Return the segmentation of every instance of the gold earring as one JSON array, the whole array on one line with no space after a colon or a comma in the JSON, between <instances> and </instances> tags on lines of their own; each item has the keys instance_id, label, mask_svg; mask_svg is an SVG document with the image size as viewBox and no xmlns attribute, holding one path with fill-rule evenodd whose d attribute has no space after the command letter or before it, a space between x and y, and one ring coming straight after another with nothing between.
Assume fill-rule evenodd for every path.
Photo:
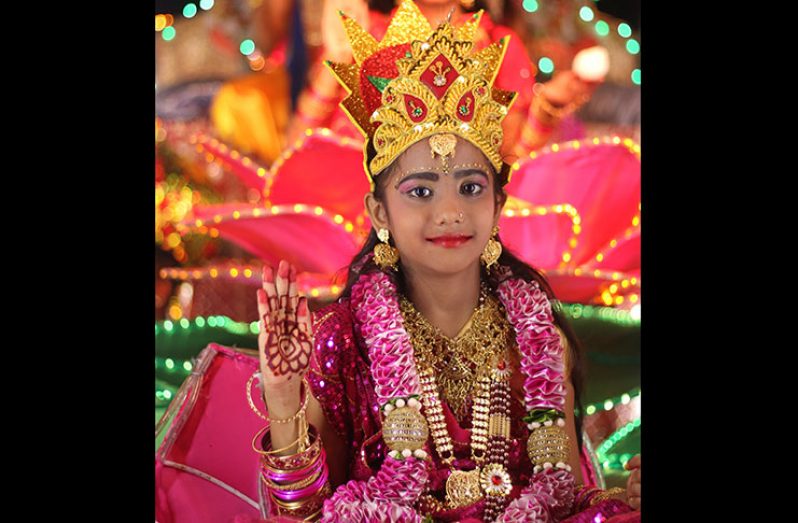
<instances>
[{"instance_id":1,"label":"gold earring","mask_svg":"<svg viewBox=\"0 0 798 523\"><path fill-rule=\"evenodd\" d=\"M382 269L390 268L394 270L397 270L396 264L399 259L398 249L391 246L388 242L390 234L388 229L380 228L377 235L381 242L374 246L374 261Z\"/></svg>"},{"instance_id":2,"label":"gold earring","mask_svg":"<svg viewBox=\"0 0 798 523\"><path fill-rule=\"evenodd\" d=\"M495 239L495 238L499 231L499 226L494 226L492 230L492 236L487 243L480 257L480 258L488 270L498 260L502 252L502 246L500 242Z\"/></svg>"}]
</instances>

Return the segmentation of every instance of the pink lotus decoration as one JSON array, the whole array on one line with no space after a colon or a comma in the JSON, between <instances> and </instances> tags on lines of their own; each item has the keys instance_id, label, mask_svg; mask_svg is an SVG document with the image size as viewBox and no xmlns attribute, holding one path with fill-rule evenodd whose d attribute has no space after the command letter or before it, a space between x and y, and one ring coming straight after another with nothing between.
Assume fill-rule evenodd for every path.
<instances>
[{"instance_id":1,"label":"pink lotus decoration","mask_svg":"<svg viewBox=\"0 0 798 523\"><path fill-rule=\"evenodd\" d=\"M574 303L597 303L627 307L639 302L640 276L640 146L631 140L618 137L598 137L552 145L516 163L507 191L510 196L500 223L502 240L512 251L547 275L559 300ZM179 224L179 231L211 230L274 266L283 257L309 276L299 281L300 290L315 296L333 296L340 288L331 286L336 272L340 276L370 230L370 222L364 210L363 195L369 190L362 163L362 145L356 140L336 136L327 129L310 131L267 170L216 141L202 136L195 142L223 163L248 186L263 192L265 204L230 203L193 207L192 214ZM250 271L252 285L258 285L259 271ZM189 276L196 269L184 269Z\"/></svg>"}]
</instances>

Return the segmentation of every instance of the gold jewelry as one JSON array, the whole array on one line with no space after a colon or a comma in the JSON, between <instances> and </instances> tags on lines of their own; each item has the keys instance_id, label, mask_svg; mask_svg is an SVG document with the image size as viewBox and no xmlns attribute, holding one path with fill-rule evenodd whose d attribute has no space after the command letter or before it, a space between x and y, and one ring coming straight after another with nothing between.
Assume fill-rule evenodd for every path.
<instances>
[{"instance_id":1,"label":"gold jewelry","mask_svg":"<svg viewBox=\"0 0 798 523\"><path fill-rule=\"evenodd\" d=\"M480 376L489 372L489 362L505 352L510 329L500 303L491 295L483 284L480 293L480 302L461 332L454 338L449 338L424 318L406 298L400 297L400 309L404 318L404 325L413 342L416 361L420 367L430 367L434 371L437 381L441 386L441 393L448 403L457 418L462 421L466 414L465 398L476 390L478 380Z\"/></svg>"},{"instance_id":2,"label":"gold jewelry","mask_svg":"<svg viewBox=\"0 0 798 523\"><path fill-rule=\"evenodd\" d=\"M590 507L600 502L611 498L618 494L621 494L626 492L625 488L617 487L613 487L592 497L590 501Z\"/></svg>"},{"instance_id":3,"label":"gold jewelry","mask_svg":"<svg viewBox=\"0 0 798 523\"><path fill-rule=\"evenodd\" d=\"M553 466L558 463L567 463L569 456L569 443L568 436L564 428L556 424L548 426L544 425L532 431L527 442L527 449L530 460L535 468L544 468L547 463Z\"/></svg>"},{"instance_id":4,"label":"gold jewelry","mask_svg":"<svg viewBox=\"0 0 798 523\"><path fill-rule=\"evenodd\" d=\"M383 439L390 450L395 450L401 453L403 450L408 449L412 452L423 447L427 440L429 435L428 425L424 417L417 408L406 406L391 410L387 415L383 423L382 434L383 432Z\"/></svg>"},{"instance_id":5,"label":"gold jewelry","mask_svg":"<svg viewBox=\"0 0 798 523\"><path fill-rule=\"evenodd\" d=\"M416 5L411 0L405 0L399 6L382 39L378 41L353 19L342 14L343 23L353 51L354 64L325 62L349 94L340 105L365 137L364 152L372 145L377 153L365 167L373 191L375 175L394 161L399 154L418 141L441 133L457 135L478 147L498 172L503 162L500 150L503 139L502 123L517 94L497 88L494 83L509 41L508 36L477 52L474 48L483 11L476 12L462 25L456 28L446 20L434 30ZM408 50L402 56L389 51L408 43ZM363 77L370 81L361 83Z\"/></svg>"},{"instance_id":6,"label":"gold jewelry","mask_svg":"<svg viewBox=\"0 0 798 523\"><path fill-rule=\"evenodd\" d=\"M268 417L260 412L260 411L254 403L251 393L251 389L255 378L259 376L260 371L255 371L248 380L246 386L246 394L248 403L252 411L254 412L261 418L268 421Z\"/></svg>"},{"instance_id":7,"label":"gold jewelry","mask_svg":"<svg viewBox=\"0 0 798 523\"><path fill-rule=\"evenodd\" d=\"M377 235L381 242L376 245L373 250L375 263L382 269L390 268L394 270L397 270L396 264L399 259L398 249L391 246L388 242L390 233L388 229L380 228Z\"/></svg>"},{"instance_id":8,"label":"gold jewelry","mask_svg":"<svg viewBox=\"0 0 798 523\"><path fill-rule=\"evenodd\" d=\"M454 157L457 140L456 135L445 133L431 136L429 139L429 143L431 156L434 160L436 153L441 157L444 173L448 173L448 159ZM445 86L446 81L445 78L443 81Z\"/></svg>"},{"instance_id":9,"label":"gold jewelry","mask_svg":"<svg viewBox=\"0 0 798 523\"><path fill-rule=\"evenodd\" d=\"M485 264L486 269L490 269L493 264L497 262L502 252L502 246L500 242L495 239L495 238L499 231L499 226L494 226L492 230L492 235L480 256L481 261Z\"/></svg>"}]
</instances>

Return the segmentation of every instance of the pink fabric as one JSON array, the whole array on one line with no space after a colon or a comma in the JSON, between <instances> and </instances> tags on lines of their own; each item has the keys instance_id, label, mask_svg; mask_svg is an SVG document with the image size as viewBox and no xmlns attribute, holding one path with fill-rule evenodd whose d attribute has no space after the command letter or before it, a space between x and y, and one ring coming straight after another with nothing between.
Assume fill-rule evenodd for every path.
<instances>
[{"instance_id":1,"label":"pink fabric","mask_svg":"<svg viewBox=\"0 0 798 523\"><path fill-rule=\"evenodd\" d=\"M250 443L255 433L267 423L255 414L247 404L245 387L249 378L258 368L258 358L243 354L231 348L210 344L201 354L194 370L202 375L189 377L184 385L185 389L198 387L196 398L192 405L191 394L179 405L179 409L162 444L156 452L156 519L161 523L217 523L230 521L237 514L258 518L260 510L205 479L167 465L169 461L193 467L233 487L257 503L259 470L258 456L252 449ZM256 405L265 413L265 407L256 390L252 395Z\"/></svg>"}]
</instances>

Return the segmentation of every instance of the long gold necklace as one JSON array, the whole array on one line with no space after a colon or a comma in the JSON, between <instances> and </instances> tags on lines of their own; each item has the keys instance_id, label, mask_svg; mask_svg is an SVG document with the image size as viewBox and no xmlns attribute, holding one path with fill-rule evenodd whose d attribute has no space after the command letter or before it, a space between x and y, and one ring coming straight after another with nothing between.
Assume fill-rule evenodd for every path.
<instances>
[{"instance_id":1,"label":"long gold necklace","mask_svg":"<svg viewBox=\"0 0 798 523\"><path fill-rule=\"evenodd\" d=\"M498 301L488 293L483 285L479 304L472 318L472 323L468 330L456 339L481 340L479 344L469 343L473 353L468 353L461 350L454 357L452 352L437 352L447 347L441 345L440 338L445 336L427 322L407 299L401 297L400 304L406 330L411 338L422 391L422 402L436 450L442 462L452 470L446 484L447 505L452 508L468 505L477 501L483 497L480 475L487 454L491 400L491 370L504 358L510 327ZM465 394L473 393L471 444L472 458L476 465L475 469L468 471L453 469L454 455L452 441L447 429L436 382L436 362L439 366L447 358L461 358L461 362L482 362L457 382L457 390L465 388ZM473 332L479 330L486 332Z\"/></svg>"}]
</instances>

